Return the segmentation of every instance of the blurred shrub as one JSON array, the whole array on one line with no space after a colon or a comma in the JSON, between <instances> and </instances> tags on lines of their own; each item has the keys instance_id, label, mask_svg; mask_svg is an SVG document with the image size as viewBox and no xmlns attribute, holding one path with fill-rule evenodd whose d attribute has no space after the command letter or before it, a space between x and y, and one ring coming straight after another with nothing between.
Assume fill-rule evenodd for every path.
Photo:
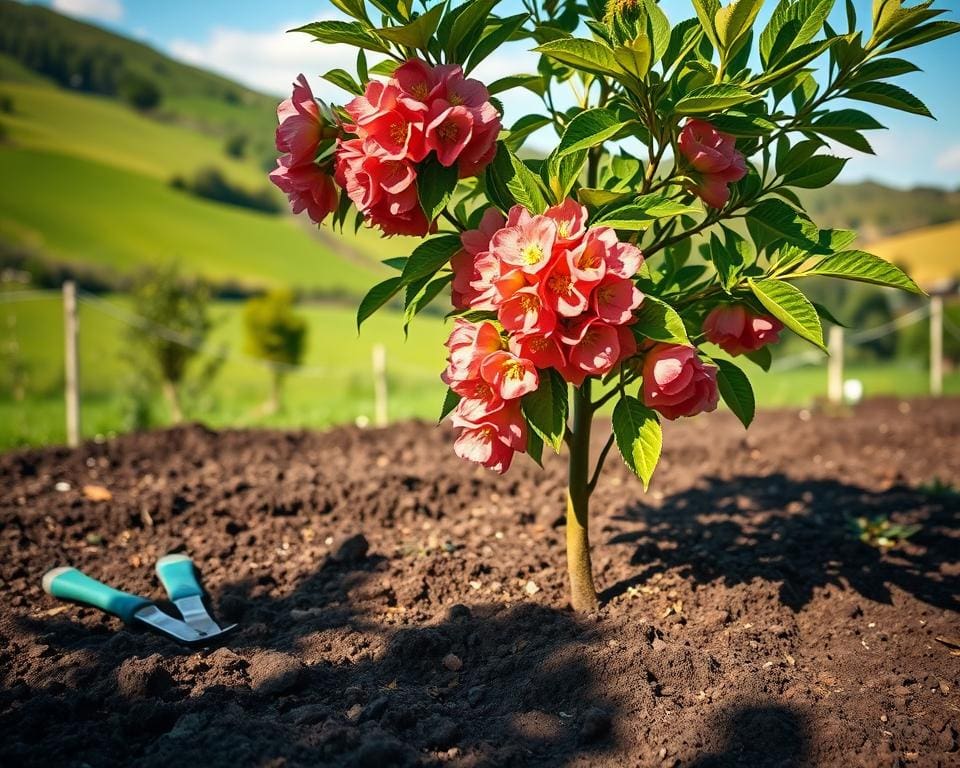
<instances>
[{"instance_id":1,"label":"blurred shrub","mask_svg":"<svg viewBox=\"0 0 960 768\"><path fill-rule=\"evenodd\" d=\"M145 268L137 275L130 290L135 313L143 320L140 324L131 326L127 333L127 356L132 364L132 372L140 379L128 388L135 402L146 388L159 386L168 403L173 420L178 423L184 417L181 392L187 377L188 366L200 353L212 326L209 314L210 291L200 280L185 278L176 265ZM200 378L205 387L213 377L207 369ZM139 417L143 417L142 408L136 408Z\"/></svg>"},{"instance_id":2,"label":"blurred shrub","mask_svg":"<svg viewBox=\"0 0 960 768\"><path fill-rule=\"evenodd\" d=\"M211 166L199 169L191 179L178 175L171 179L170 184L173 188L191 193L199 197L222 203L269 213L280 213L281 207L276 196L270 189L265 187L259 190L251 192L227 179L219 169Z\"/></svg>"},{"instance_id":3,"label":"blurred shrub","mask_svg":"<svg viewBox=\"0 0 960 768\"><path fill-rule=\"evenodd\" d=\"M238 159L242 159L246 154L249 141L249 137L245 134L237 133L228 137L225 143L224 148L225 153L230 157Z\"/></svg>"},{"instance_id":4,"label":"blurred shrub","mask_svg":"<svg viewBox=\"0 0 960 768\"><path fill-rule=\"evenodd\" d=\"M159 106L162 99L162 91L152 80L134 73L127 73L123 75L118 86L118 95L125 101L136 109L143 111L151 110Z\"/></svg>"},{"instance_id":5,"label":"blurred shrub","mask_svg":"<svg viewBox=\"0 0 960 768\"><path fill-rule=\"evenodd\" d=\"M272 389L266 409L270 414L282 409L282 396L283 380L288 367L300 365L305 349L308 325L305 318L294 311L294 296L291 290L273 290L262 296L251 298L244 307L243 318L245 337L245 349L248 354L273 364Z\"/></svg>"}]
</instances>

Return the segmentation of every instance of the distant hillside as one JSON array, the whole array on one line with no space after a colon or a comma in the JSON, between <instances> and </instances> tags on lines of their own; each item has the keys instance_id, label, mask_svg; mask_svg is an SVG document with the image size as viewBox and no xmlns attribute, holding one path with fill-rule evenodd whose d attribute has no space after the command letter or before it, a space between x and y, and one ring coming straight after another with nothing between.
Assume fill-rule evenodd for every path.
<instances>
[{"instance_id":1,"label":"distant hillside","mask_svg":"<svg viewBox=\"0 0 960 768\"><path fill-rule=\"evenodd\" d=\"M960 219L960 192L926 187L903 190L891 188L874 182L855 184L834 184L825 189L806 191L801 196L814 220L823 228L844 228L858 231L863 242L868 243L878 239L910 230L944 223Z\"/></svg>"},{"instance_id":2,"label":"distant hillside","mask_svg":"<svg viewBox=\"0 0 960 768\"><path fill-rule=\"evenodd\" d=\"M952 279L960 279L960 222L953 222L904 233L869 244L870 251L890 261L906 268L919 284L928 288Z\"/></svg>"},{"instance_id":3,"label":"distant hillside","mask_svg":"<svg viewBox=\"0 0 960 768\"><path fill-rule=\"evenodd\" d=\"M41 6L24 4L10 0L0 0L0 55L10 60L5 64L0 60L0 75L5 79L21 79L24 72L31 72L65 88L119 99L162 118L189 124L204 131L224 136L242 132L262 152L272 124L276 100L210 72L177 62L146 45L62 15Z\"/></svg>"}]
</instances>

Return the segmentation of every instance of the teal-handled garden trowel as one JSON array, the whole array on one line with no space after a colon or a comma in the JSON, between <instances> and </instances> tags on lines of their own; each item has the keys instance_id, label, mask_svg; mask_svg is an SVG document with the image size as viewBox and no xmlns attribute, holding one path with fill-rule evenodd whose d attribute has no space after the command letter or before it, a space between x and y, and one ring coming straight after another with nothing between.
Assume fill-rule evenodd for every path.
<instances>
[{"instance_id":1,"label":"teal-handled garden trowel","mask_svg":"<svg viewBox=\"0 0 960 768\"><path fill-rule=\"evenodd\" d=\"M157 572L170 598L182 613L183 620L175 618L162 611L149 599L118 590L92 578L73 567L59 567L46 572L41 583L47 593L62 599L90 605L117 616L129 624L142 623L157 631L182 643L199 644L211 642L233 629L236 624L221 628L211 619L202 602L203 593L196 578L192 562L184 555L172 555L161 559L157 566Z\"/></svg>"}]
</instances>

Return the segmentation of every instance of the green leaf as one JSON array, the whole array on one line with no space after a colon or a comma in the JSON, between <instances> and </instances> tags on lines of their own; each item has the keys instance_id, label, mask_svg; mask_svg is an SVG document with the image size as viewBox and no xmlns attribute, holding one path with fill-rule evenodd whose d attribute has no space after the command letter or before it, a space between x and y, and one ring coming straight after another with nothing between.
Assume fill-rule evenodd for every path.
<instances>
[{"instance_id":1,"label":"green leaf","mask_svg":"<svg viewBox=\"0 0 960 768\"><path fill-rule=\"evenodd\" d=\"M502 210L506 211L515 204L521 204L532 213L540 215L547 207L546 193L538 176L534 173L500 141L495 158L487 167L485 175L485 185L487 193L493 203Z\"/></svg>"},{"instance_id":2,"label":"green leaf","mask_svg":"<svg viewBox=\"0 0 960 768\"><path fill-rule=\"evenodd\" d=\"M784 183L790 186L809 189L817 189L825 187L834 181L848 161L847 159L828 155L815 155L792 170L785 176Z\"/></svg>"},{"instance_id":3,"label":"green leaf","mask_svg":"<svg viewBox=\"0 0 960 768\"><path fill-rule=\"evenodd\" d=\"M401 272L406 264L408 259L408 258L404 256L402 257L392 257L382 260L382 264L391 268Z\"/></svg>"},{"instance_id":4,"label":"green leaf","mask_svg":"<svg viewBox=\"0 0 960 768\"><path fill-rule=\"evenodd\" d=\"M454 62L465 62L468 55L480 39L492 10L498 4L499 0L469 0L458 8L459 12L452 25L451 33L445 47Z\"/></svg>"},{"instance_id":5,"label":"green leaf","mask_svg":"<svg viewBox=\"0 0 960 768\"><path fill-rule=\"evenodd\" d=\"M434 221L446 208L451 199L458 182L458 170L455 164L448 167L443 166L435 157L431 155L420 167L417 180L417 189L420 202L428 221Z\"/></svg>"},{"instance_id":6,"label":"green leaf","mask_svg":"<svg viewBox=\"0 0 960 768\"><path fill-rule=\"evenodd\" d=\"M559 156L556 150L551 153L543 167L543 171L546 175L546 181L556 203L561 203L569 194L582 172L588 150L584 149L564 156Z\"/></svg>"},{"instance_id":7,"label":"green leaf","mask_svg":"<svg viewBox=\"0 0 960 768\"><path fill-rule=\"evenodd\" d=\"M410 323L414 317L433 301L452 282L453 274L447 273L419 287L418 283L409 285L407 289L406 304L403 323L403 332L406 337ZM409 295L415 291L414 295Z\"/></svg>"},{"instance_id":8,"label":"green leaf","mask_svg":"<svg viewBox=\"0 0 960 768\"><path fill-rule=\"evenodd\" d=\"M633 197L633 192L629 191L621 191L591 188L580 188L577 193L578 198L582 204L589 206L596 207L604 206L616 203L624 202L628 199Z\"/></svg>"},{"instance_id":9,"label":"green leaf","mask_svg":"<svg viewBox=\"0 0 960 768\"><path fill-rule=\"evenodd\" d=\"M847 98L868 102L910 113L933 118L932 114L923 102L902 88L888 83L880 82L874 82L858 85L846 91L842 95Z\"/></svg>"},{"instance_id":10,"label":"green leaf","mask_svg":"<svg viewBox=\"0 0 960 768\"><path fill-rule=\"evenodd\" d=\"M562 136L557 152L560 157L597 146L629 127L632 121L621 121L614 112L604 109L591 109L579 113L570 121Z\"/></svg>"},{"instance_id":11,"label":"green leaf","mask_svg":"<svg viewBox=\"0 0 960 768\"><path fill-rule=\"evenodd\" d=\"M771 279L755 280L749 277L748 284L753 293L763 306L775 317L796 334L825 350L820 319L814 307L804 294L793 286L781 280Z\"/></svg>"},{"instance_id":12,"label":"green leaf","mask_svg":"<svg viewBox=\"0 0 960 768\"><path fill-rule=\"evenodd\" d=\"M543 467L542 458L544 446L544 442L541 436L532 428L527 430L527 441L526 452L530 459L542 469Z\"/></svg>"},{"instance_id":13,"label":"green leaf","mask_svg":"<svg viewBox=\"0 0 960 768\"><path fill-rule=\"evenodd\" d=\"M713 359L713 363L717 366L717 383L719 392L724 401L745 427L749 426L755 416L755 399L751 383L746 375L740 368L731 362L723 359Z\"/></svg>"},{"instance_id":14,"label":"green leaf","mask_svg":"<svg viewBox=\"0 0 960 768\"><path fill-rule=\"evenodd\" d=\"M840 278L896 288L920 295L924 293L910 277L897 267L881 258L859 250L852 250L834 254L823 259L808 270L796 276L812 276L816 275Z\"/></svg>"},{"instance_id":15,"label":"green leaf","mask_svg":"<svg viewBox=\"0 0 960 768\"><path fill-rule=\"evenodd\" d=\"M785 202L771 198L762 201L751 209L747 217L747 225L754 242L759 249L782 239L817 253L825 253L825 248L819 241L819 231L813 223Z\"/></svg>"},{"instance_id":16,"label":"green leaf","mask_svg":"<svg viewBox=\"0 0 960 768\"><path fill-rule=\"evenodd\" d=\"M644 230L656 219L703 212L699 207L671 200L656 193L652 193L638 198L626 205L605 211L594 220L593 224L607 226L617 230L633 231Z\"/></svg>"},{"instance_id":17,"label":"green leaf","mask_svg":"<svg viewBox=\"0 0 960 768\"><path fill-rule=\"evenodd\" d=\"M642 481L644 490L648 489L653 474L659 460L662 448L662 430L657 414L645 406L636 397L625 395L616 404L612 417L612 424L615 440L622 458L627 465Z\"/></svg>"},{"instance_id":18,"label":"green leaf","mask_svg":"<svg viewBox=\"0 0 960 768\"><path fill-rule=\"evenodd\" d=\"M636 321L631 327L635 335L641 340L649 339L666 343L689 345L690 341L682 319L675 309L665 302L650 295L645 295L642 303L635 313Z\"/></svg>"},{"instance_id":19,"label":"green leaf","mask_svg":"<svg viewBox=\"0 0 960 768\"><path fill-rule=\"evenodd\" d=\"M551 125L551 119L541 115L530 114L522 117L517 120L510 129L509 134L503 141L506 146L513 152L519 150L523 143L530 134L543 127Z\"/></svg>"},{"instance_id":20,"label":"green leaf","mask_svg":"<svg viewBox=\"0 0 960 768\"><path fill-rule=\"evenodd\" d=\"M362 322L368 318L377 310L386 304L400 289L402 284L400 275L388 279L372 287L361 301L357 313L357 327L359 332Z\"/></svg>"},{"instance_id":21,"label":"green leaf","mask_svg":"<svg viewBox=\"0 0 960 768\"><path fill-rule=\"evenodd\" d=\"M592 40L573 38L561 38L543 44L533 50L554 60L578 69L602 75L617 75L623 71L617 62L612 49L601 43Z\"/></svg>"},{"instance_id":22,"label":"green leaf","mask_svg":"<svg viewBox=\"0 0 960 768\"><path fill-rule=\"evenodd\" d=\"M542 75L514 75L501 78L493 82L488 86L488 90L491 95L497 94L515 88L522 87L532 92L537 95L543 95L544 91L544 79ZM551 121L547 119L548 124Z\"/></svg>"},{"instance_id":23,"label":"green leaf","mask_svg":"<svg viewBox=\"0 0 960 768\"><path fill-rule=\"evenodd\" d=\"M859 151L874 154L869 142L859 132L865 130L880 130L886 128L869 114L855 109L841 109L826 113L813 123L811 130Z\"/></svg>"},{"instance_id":24,"label":"green leaf","mask_svg":"<svg viewBox=\"0 0 960 768\"><path fill-rule=\"evenodd\" d=\"M441 2L412 21L402 26L383 27L377 31L381 37L396 43L423 51L427 50L431 39L436 31L447 3Z\"/></svg>"},{"instance_id":25,"label":"green leaf","mask_svg":"<svg viewBox=\"0 0 960 768\"><path fill-rule=\"evenodd\" d=\"M442 234L422 242L411 254L403 270L401 277L402 285L406 286L417 280L430 276L448 262L451 256L461 248L461 242L458 235L450 234Z\"/></svg>"},{"instance_id":26,"label":"green leaf","mask_svg":"<svg viewBox=\"0 0 960 768\"><path fill-rule=\"evenodd\" d=\"M715 14L714 22L718 40L722 49L725 53L724 60L729 61L746 40L764 0L736 0L728 5L722 8Z\"/></svg>"},{"instance_id":27,"label":"green leaf","mask_svg":"<svg viewBox=\"0 0 960 768\"><path fill-rule=\"evenodd\" d=\"M744 356L765 371L769 371L772 363L772 353L769 346L764 346L757 350L745 353Z\"/></svg>"},{"instance_id":28,"label":"green leaf","mask_svg":"<svg viewBox=\"0 0 960 768\"><path fill-rule=\"evenodd\" d=\"M504 18L492 23L483 35L473 51L464 69L465 73L470 73L476 66L493 53L504 43L511 39L529 18L527 12ZM490 93L496 93L492 89Z\"/></svg>"},{"instance_id":29,"label":"green leaf","mask_svg":"<svg viewBox=\"0 0 960 768\"><path fill-rule=\"evenodd\" d=\"M328 21L320 21L289 30L293 32L302 32L310 35L320 42L328 44L345 44L364 49L382 53L390 52L386 42L373 31L360 22Z\"/></svg>"},{"instance_id":30,"label":"green leaf","mask_svg":"<svg viewBox=\"0 0 960 768\"><path fill-rule=\"evenodd\" d=\"M445 394L444 400L441 408L441 412L437 422L438 423L442 422L457 406L461 400L461 396L452 390L448 388Z\"/></svg>"},{"instance_id":31,"label":"green leaf","mask_svg":"<svg viewBox=\"0 0 960 768\"><path fill-rule=\"evenodd\" d=\"M960 32L960 23L949 21L936 21L898 35L891 40L882 51L886 54L913 47Z\"/></svg>"},{"instance_id":32,"label":"green leaf","mask_svg":"<svg viewBox=\"0 0 960 768\"><path fill-rule=\"evenodd\" d=\"M812 40L823 26L834 4L834 0L781 0L767 26L760 36L760 45L761 61L769 68L776 63L791 50Z\"/></svg>"},{"instance_id":33,"label":"green leaf","mask_svg":"<svg viewBox=\"0 0 960 768\"><path fill-rule=\"evenodd\" d=\"M634 39L614 49L614 57L621 69L640 80L646 77L653 62L653 48L650 39L644 34L640 34Z\"/></svg>"},{"instance_id":34,"label":"green leaf","mask_svg":"<svg viewBox=\"0 0 960 768\"><path fill-rule=\"evenodd\" d=\"M714 84L697 88L679 100L674 108L674 113L678 115L691 115L706 114L723 111L740 104L755 100L760 97L739 86L731 84Z\"/></svg>"},{"instance_id":35,"label":"green leaf","mask_svg":"<svg viewBox=\"0 0 960 768\"><path fill-rule=\"evenodd\" d=\"M363 87L355 80L351 74L342 69L333 69L324 74L322 77L329 82L355 95L361 95L364 91Z\"/></svg>"},{"instance_id":36,"label":"green leaf","mask_svg":"<svg viewBox=\"0 0 960 768\"><path fill-rule=\"evenodd\" d=\"M703 31L710 41L714 48L720 48L720 42L717 36L715 25L715 18L717 13L721 7L719 0L692 0L693 5L699 19Z\"/></svg>"},{"instance_id":37,"label":"green leaf","mask_svg":"<svg viewBox=\"0 0 960 768\"><path fill-rule=\"evenodd\" d=\"M531 428L558 453L562 446L566 430L568 392L566 383L557 371L552 369L540 370L540 384L537 390L521 397L521 409Z\"/></svg>"}]
</instances>

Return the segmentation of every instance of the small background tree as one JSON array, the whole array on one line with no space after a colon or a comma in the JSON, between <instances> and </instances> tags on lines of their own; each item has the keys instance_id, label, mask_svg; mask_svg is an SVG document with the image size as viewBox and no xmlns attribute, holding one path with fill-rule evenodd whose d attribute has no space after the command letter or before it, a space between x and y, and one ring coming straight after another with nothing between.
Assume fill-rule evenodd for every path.
<instances>
[{"instance_id":1,"label":"small background tree","mask_svg":"<svg viewBox=\"0 0 960 768\"><path fill-rule=\"evenodd\" d=\"M182 389L190 362L198 355L206 340L212 324L209 314L210 289L199 280L185 278L176 264L146 268L137 277L132 288L132 297L136 312L145 322L139 327L133 327L128 331L129 354L135 370L143 374L147 379L158 383L168 404L173 422L179 422L183 420ZM213 372L207 367L201 379L208 382Z\"/></svg>"},{"instance_id":2,"label":"small background tree","mask_svg":"<svg viewBox=\"0 0 960 768\"><path fill-rule=\"evenodd\" d=\"M272 363L272 383L270 397L264 408L266 412L272 414L282 409L282 389L287 367L299 365L305 349L307 333L307 323L305 318L294 311L295 298L291 290L280 289L269 292L262 296L251 298L246 304L244 312L245 348L248 354Z\"/></svg>"}]
</instances>

